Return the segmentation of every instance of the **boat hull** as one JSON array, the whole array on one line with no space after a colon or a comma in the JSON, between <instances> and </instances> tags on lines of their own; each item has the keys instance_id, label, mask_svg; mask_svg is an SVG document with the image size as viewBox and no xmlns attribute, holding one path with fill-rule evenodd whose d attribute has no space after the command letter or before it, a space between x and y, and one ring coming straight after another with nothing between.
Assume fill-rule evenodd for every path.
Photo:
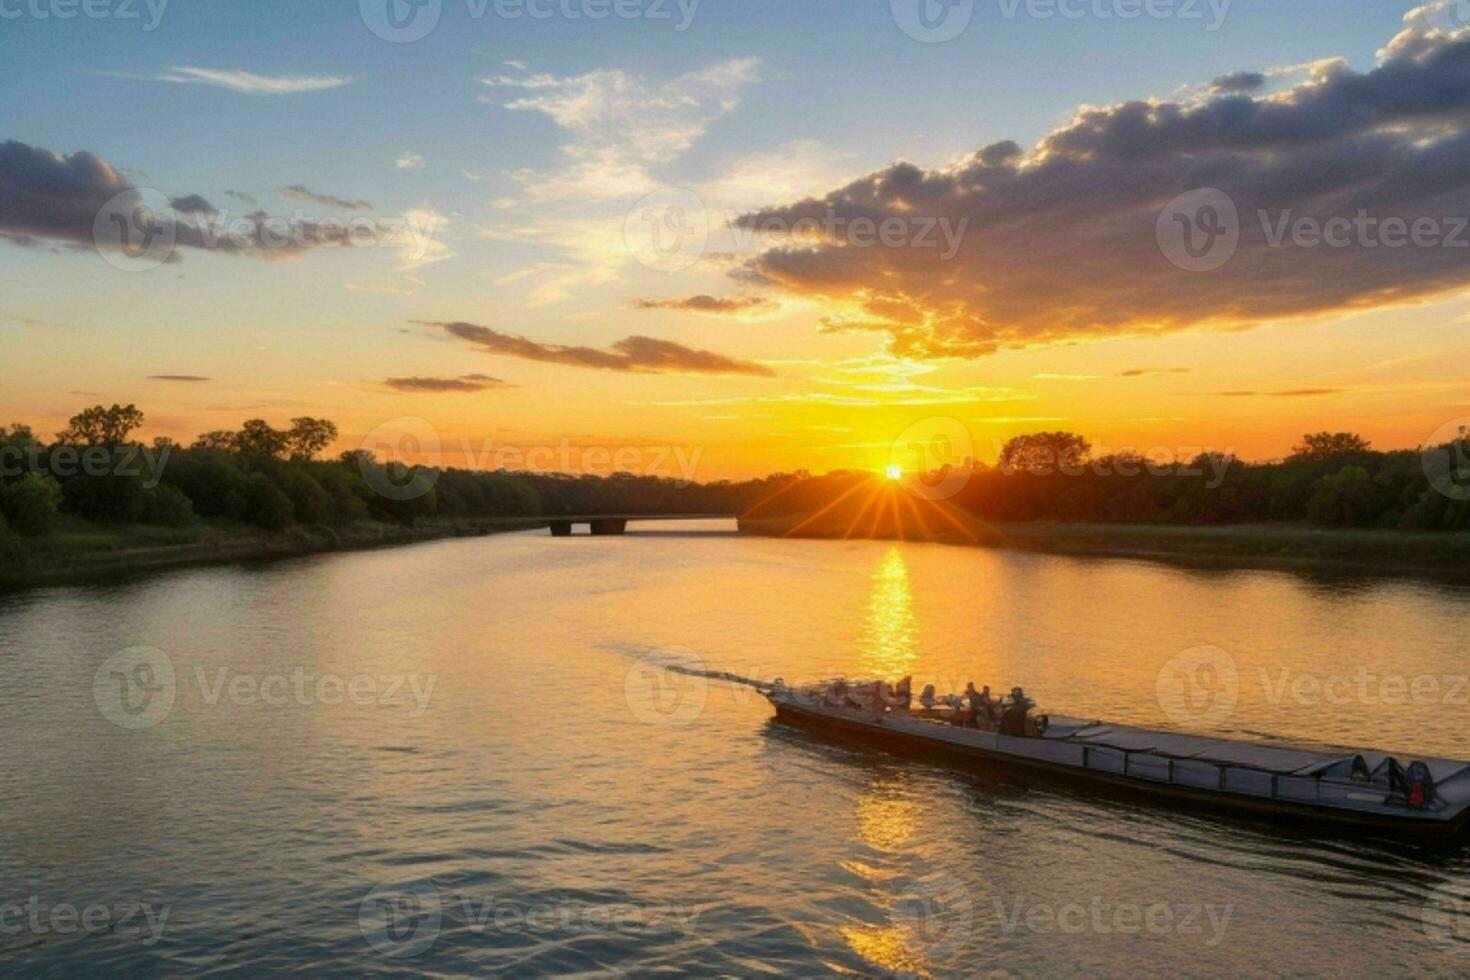
<instances>
[{"instance_id":1,"label":"boat hull","mask_svg":"<svg viewBox=\"0 0 1470 980\"><path fill-rule=\"evenodd\" d=\"M1470 809L1448 819L1410 813L1377 813L1197 788L1078 767L952 741L832 711L813 710L800 705L773 699L777 721L830 739L953 766L1013 777L1035 777L1050 783L1063 783L1127 800L1167 800L1210 815L1224 815L1311 828L1319 832L1325 829L1344 835L1383 837L1439 845L1455 842L1466 836Z\"/></svg>"}]
</instances>

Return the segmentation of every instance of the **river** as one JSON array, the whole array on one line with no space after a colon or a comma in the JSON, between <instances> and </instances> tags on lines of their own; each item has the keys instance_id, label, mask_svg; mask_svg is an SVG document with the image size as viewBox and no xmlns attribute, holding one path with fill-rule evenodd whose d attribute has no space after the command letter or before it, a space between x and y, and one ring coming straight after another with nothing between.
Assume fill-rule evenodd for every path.
<instances>
[{"instance_id":1,"label":"river","mask_svg":"<svg viewBox=\"0 0 1470 980\"><path fill-rule=\"evenodd\" d=\"M831 745L777 725L755 691L656 669L671 660L795 683L844 673L1024 687L1054 712L1239 735L1269 734L1467 759L1470 589L1427 581L1182 568L1140 561L1071 558L938 545L745 538L712 524L635 526L626 537L554 537L525 533L165 574L9 595L0 610L0 971L146 975L187 971L521 975L607 971L820 975L847 973L1441 974L1470 971L1470 852L1313 838L1042 787L1024 787Z\"/></svg>"}]
</instances>

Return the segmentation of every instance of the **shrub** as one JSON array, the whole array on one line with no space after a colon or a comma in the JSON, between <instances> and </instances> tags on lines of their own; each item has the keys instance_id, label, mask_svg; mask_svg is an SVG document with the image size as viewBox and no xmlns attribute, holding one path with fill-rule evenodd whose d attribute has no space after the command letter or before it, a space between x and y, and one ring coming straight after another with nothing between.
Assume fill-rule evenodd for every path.
<instances>
[{"instance_id":1,"label":"shrub","mask_svg":"<svg viewBox=\"0 0 1470 980\"><path fill-rule=\"evenodd\" d=\"M64 499L61 487L52 476L33 473L27 473L16 481L0 488L0 506L9 525L18 533L29 536L34 536L46 533L59 513Z\"/></svg>"}]
</instances>

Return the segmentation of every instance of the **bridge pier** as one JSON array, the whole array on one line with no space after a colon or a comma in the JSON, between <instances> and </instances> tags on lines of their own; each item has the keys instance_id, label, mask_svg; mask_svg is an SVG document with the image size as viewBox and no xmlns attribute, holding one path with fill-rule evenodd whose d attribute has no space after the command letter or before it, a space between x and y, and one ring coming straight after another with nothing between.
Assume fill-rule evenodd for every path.
<instances>
[{"instance_id":1,"label":"bridge pier","mask_svg":"<svg viewBox=\"0 0 1470 980\"><path fill-rule=\"evenodd\" d=\"M627 524L627 519L606 518L590 521L590 532L594 535L621 535L625 533Z\"/></svg>"},{"instance_id":2,"label":"bridge pier","mask_svg":"<svg viewBox=\"0 0 1470 980\"><path fill-rule=\"evenodd\" d=\"M553 521L548 524L552 536L570 536L572 528L571 521Z\"/></svg>"}]
</instances>

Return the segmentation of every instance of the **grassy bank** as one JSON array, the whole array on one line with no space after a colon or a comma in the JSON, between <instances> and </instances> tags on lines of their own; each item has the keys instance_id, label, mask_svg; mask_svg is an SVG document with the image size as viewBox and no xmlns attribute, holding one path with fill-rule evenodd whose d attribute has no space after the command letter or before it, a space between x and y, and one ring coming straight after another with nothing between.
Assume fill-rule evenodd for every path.
<instances>
[{"instance_id":1,"label":"grassy bank","mask_svg":"<svg viewBox=\"0 0 1470 980\"><path fill-rule=\"evenodd\" d=\"M1470 533L1340 529L1322 529L1293 524L1260 524L1198 527L1194 526L1098 524L1032 522L989 525L967 521L963 526L930 520L930 541L1063 554L1167 559L1202 564L1259 567L1327 565L1367 572L1470 572ZM742 533L783 537L795 529L794 537L814 538L869 537L867 533L851 535L848 522L840 518L803 523L792 517L740 520Z\"/></svg>"},{"instance_id":2,"label":"grassy bank","mask_svg":"<svg viewBox=\"0 0 1470 980\"><path fill-rule=\"evenodd\" d=\"M304 555L313 553L371 548L444 538L482 535L517 529L502 519L459 518L438 520L422 518L411 526L366 520L339 526L294 525L281 532L268 532L246 524L227 521L202 521L176 529L138 524L104 525L73 519L64 519L50 534L35 538L8 538L6 552L0 556L0 591L83 581L134 572Z\"/></svg>"}]
</instances>

